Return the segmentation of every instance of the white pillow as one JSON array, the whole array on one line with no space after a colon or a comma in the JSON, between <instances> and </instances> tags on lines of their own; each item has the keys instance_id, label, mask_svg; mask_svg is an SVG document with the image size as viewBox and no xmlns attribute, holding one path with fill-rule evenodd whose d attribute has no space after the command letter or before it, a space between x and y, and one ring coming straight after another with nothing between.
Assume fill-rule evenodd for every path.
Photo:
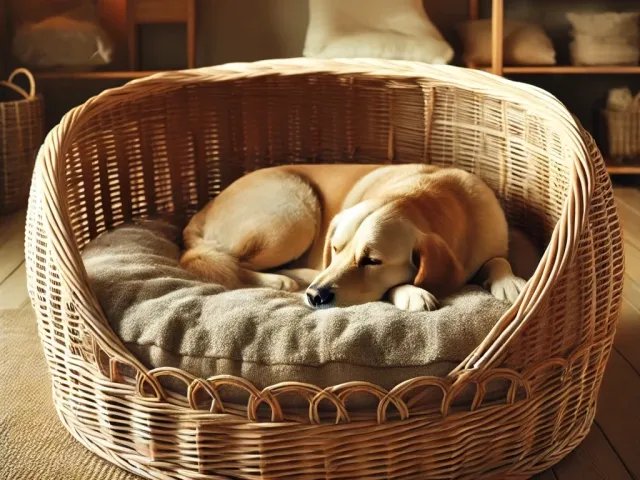
<instances>
[{"instance_id":1,"label":"white pillow","mask_svg":"<svg viewBox=\"0 0 640 480\"><path fill-rule=\"evenodd\" d=\"M303 55L307 57L322 58L378 58L421 61L427 63L444 64L451 61L454 54L453 50L430 20L423 7L421 0L309 0L310 18Z\"/></svg>"}]
</instances>

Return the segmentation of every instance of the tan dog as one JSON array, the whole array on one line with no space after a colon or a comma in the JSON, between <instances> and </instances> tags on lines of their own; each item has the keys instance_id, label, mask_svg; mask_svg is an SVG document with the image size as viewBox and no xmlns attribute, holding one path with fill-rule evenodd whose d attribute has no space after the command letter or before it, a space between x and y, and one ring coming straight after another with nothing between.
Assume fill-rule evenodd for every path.
<instances>
[{"instance_id":1,"label":"tan dog","mask_svg":"<svg viewBox=\"0 0 640 480\"><path fill-rule=\"evenodd\" d=\"M253 286L295 291L301 288L291 277L307 282L306 303L313 308L354 305L386 298L399 308L414 311L436 309L438 299L453 292L475 277L498 298L513 302L525 284L524 280L515 277L507 260L508 240L507 222L497 199L490 188L478 177L457 169L443 169L426 165L293 165L259 170L238 179L192 218L184 232L186 250L180 264L203 280L219 283L229 288ZM268 272L285 265L292 269L273 273Z\"/></svg>"}]
</instances>

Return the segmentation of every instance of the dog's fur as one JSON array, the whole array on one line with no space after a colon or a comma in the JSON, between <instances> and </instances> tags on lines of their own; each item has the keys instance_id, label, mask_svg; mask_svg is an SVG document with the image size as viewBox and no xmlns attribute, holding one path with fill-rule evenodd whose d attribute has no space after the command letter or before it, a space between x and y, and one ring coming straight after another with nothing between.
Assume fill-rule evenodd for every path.
<instances>
[{"instance_id":1,"label":"dog's fur","mask_svg":"<svg viewBox=\"0 0 640 480\"><path fill-rule=\"evenodd\" d=\"M307 303L318 308L353 305L386 298L399 308L410 310L430 310L437 307L437 299L455 291L475 277L498 298L513 302L526 282L514 276L508 261L508 228L505 216L494 193L479 177L457 169L443 169L427 165L382 166L378 165L290 165L259 170L238 179L192 218L184 231L185 250L180 264L203 280L215 282L230 288L256 286L295 291L301 288L291 277L304 279L307 284ZM272 272L283 265L295 270Z\"/></svg>"}]
</instances>

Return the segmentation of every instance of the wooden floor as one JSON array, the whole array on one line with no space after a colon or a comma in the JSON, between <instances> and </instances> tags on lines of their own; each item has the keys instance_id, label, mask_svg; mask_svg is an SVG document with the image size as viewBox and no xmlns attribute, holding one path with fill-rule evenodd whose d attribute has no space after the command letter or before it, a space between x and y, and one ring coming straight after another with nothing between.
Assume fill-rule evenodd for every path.
<instances>
[{"instance_id":1,"label":"wooden floor","mask_svg":"<svg viewBox=\"0 0 640 480\"><path fill-rule=\"evenodd\" d=\"M640 479L640 188L628 186L616 186L616 196L625 235L626 255L626 272L624 302L613 351L601 390L595 424L583 443L558 465L536 477L542 480L577 480L606 479L615 480ZM28 305L23 250L23 229L25 216L23 212L0 219L0 308L20 309Z\"/></svg>"}]
</instances>

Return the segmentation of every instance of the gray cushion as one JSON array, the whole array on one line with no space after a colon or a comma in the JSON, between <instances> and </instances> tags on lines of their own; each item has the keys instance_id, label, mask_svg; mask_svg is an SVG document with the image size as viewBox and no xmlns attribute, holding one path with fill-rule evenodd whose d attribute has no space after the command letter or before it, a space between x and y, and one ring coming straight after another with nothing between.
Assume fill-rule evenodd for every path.
<instances>
[{"instance_id":1,"label":"gray cushion","mask_svg":"<svg viewBox=\"0 0 640 480\"><path fill-rule=\"evenodd\" d=\"M83 255L90 281L115 332L138 358L150 367L170 366L177 367L201 378L222 374L240 375L260 388L284 381L300 381L323 387L355 380L367 381L389 388L406 379L424 375L444 376L477 346L508 307L477 286L467 286L457 294L443 300L441 308L433 312L404 312L385 302L375 302L357 306L314 311L303 305L302 294L263 289L225 290L222 286L200 282L179 266L179 230L164 221L145 221L121 226L103 234L86 246Z\"/></svg>"}]
</instances>

